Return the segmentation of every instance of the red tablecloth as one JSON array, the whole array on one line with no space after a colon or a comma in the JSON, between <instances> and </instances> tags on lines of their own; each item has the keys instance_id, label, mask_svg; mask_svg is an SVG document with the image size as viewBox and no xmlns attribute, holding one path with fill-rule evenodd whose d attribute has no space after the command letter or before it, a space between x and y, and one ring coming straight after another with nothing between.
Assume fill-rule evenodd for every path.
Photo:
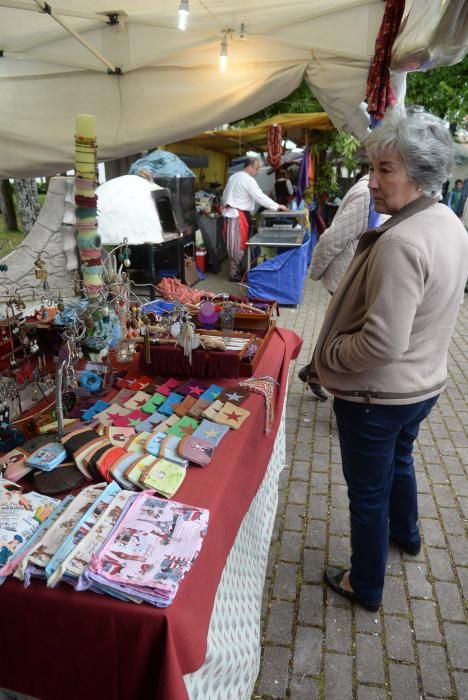
<instances>
[{"instance_id":1,"label":"red tablecloth","mask_svg":"<svg viewBox=\"0 0 468 700\"><path fill-rule=\"evenodd\" d=\"M226 560L242 520L265 474L280 420L280 409L275 418L275 425L268 437L263 433L264 419L263 397L251 395L244 405L253 413L239 431L231 431L222 442L209 466L205 469L192 467L176 495L177 501L210 509L208 532L197 560L181 586L172 605L165 609L119 601L90 592L77 592L65 584L47 590L45 583L35 580L26 591L21 582L9 578L0 589L0 686L28 694L46 700L187 700L183 675L197 670L204 662L208 628L215 595ZM280 382L276 405L282 406L286 388L289 362L298 355L302 341L294 332L277 328L256 372L257 376L271 375Z\"/></svg>"}]
</instances>

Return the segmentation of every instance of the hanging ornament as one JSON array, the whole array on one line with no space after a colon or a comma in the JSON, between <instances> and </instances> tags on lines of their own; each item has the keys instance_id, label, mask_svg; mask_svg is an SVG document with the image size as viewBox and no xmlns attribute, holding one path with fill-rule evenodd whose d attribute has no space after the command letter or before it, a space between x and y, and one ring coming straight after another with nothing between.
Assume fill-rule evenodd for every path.
<instances>
[{"instance_id":1,"label":"hanging ornament","mask_svg":"<svg viewBox=\"0 0 468 700\"><path fill-rule=\"evenodd\" d=\"M36 279L43 280L45 281L48 277L48 273L47 268L45 261L41 258L40 254L34 262L35 271L35 275Z\"/></svg>"},{"instance_id":2,"label":"hanging ornament","mask_svg":"<svg viewBox=\"0 0 468 700\"><path fill-rule=\"evenodd\" d=\"M183 348L184 354L188 359L190 365L192 362L192 351L201 345L200 339L195 330L195 324L191 321L191 317L188 313L184 318L180 326L180 332L177 337L178 344Z\"/></svg>"}]
</instances>

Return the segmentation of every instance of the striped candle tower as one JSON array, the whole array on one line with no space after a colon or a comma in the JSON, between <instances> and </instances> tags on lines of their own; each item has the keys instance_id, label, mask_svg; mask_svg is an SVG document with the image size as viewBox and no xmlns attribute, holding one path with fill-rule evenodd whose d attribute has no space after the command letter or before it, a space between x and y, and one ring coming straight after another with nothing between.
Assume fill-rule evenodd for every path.
<instances>
[{"instance_id":1,"label":"striped candle tower","mask_svg":"<svg viewBox=\"0 0 468 700\"><path fill-rule=\"evenodd\" d=\"M100 242L97 232L96 214L97 210L97 197L95 193L97 182L97 161L96 120L94 115L78 114L76 118L75 131L75 189L76 223L78 234L78 243L84 287L89 298L94 299L100 295L103 286L102 277L102 264Z\"/></svg>"}]
</instances>

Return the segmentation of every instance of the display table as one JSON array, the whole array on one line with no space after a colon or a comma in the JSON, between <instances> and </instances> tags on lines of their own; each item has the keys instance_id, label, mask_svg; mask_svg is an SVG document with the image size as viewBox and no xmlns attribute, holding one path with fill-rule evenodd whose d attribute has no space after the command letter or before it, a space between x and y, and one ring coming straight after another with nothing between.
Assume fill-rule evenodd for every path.
<instances>
[{"instance_id":1,"label":"display table","mask_svg":"<svg viewBox=\"0 0 468 700\"><path fill-rule=\"evenodd\" d=\"M185 700L189 698L232 697L249 699L258 670L260 605L267 553L274 515L278 473L284 462L283 433L280 429L286 392L289 361L299 353L301 341L292 331L276 329L257 369L256 375L272 375L279 383L274 427L268 436L263 433L264 415L263 397L251 395L245 405L252 413L240 431L232 431L223 441L210 465L205 469L192 467L174 500L210 509L208 532L197 560L181 586L172 605L164 609L118 601L89 592L78 593L64 583L52 590L36 579L26 591L21 582L10 578L0 589L0 686L31 695L42 700ZM265 521L262 509L271 514ZM231 688L223 693L221 687Z\"/></svg>"},{"instance_id":2,"label":"display table","mask_svg":"<svg viewBox=\"0 0 468 700\"><path fill-rule=\"evenodd\" d=\"M259 232L247 241L247 269L249 272L251 265L251 250L256 247L265 247L279 249L298 248L303 244L306 231L302 229L297 230L286 230L278 231L274 229L270 229Z\"/></svg>"}]
</instances>

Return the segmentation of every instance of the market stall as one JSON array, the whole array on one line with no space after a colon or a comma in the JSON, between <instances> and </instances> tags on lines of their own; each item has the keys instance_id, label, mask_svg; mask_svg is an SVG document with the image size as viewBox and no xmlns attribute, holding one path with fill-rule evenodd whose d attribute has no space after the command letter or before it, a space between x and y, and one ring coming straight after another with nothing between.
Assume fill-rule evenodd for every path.
<instances>
[{"instance_id":1,"label":"market stall","mask_svg":"<svg viewBox=\"0 0 468 700\"><path fill-rule=\"evenodd\" d=\"M239 432L232 430L205 469L191 468L177 494L177 501L209 510L208 530L196 562L182 584L172 605L164 609L115 600L88 592L78 593L64 583L50 589L44 581L34 580L26 591L20 581L9 578L0 589L0 636L3 641L0 686L45 699L63 697L65 681L68 698L179 698L187 697L183 676L203 667L206 655L207 635L216 635L216 623L212 617L213 602L227 593L218 585L223 576L228 577L227 586L245 591L230 619L223 613L223 624L236 633L241 665L251 691L255 680L259 655L258 627L264 569L275 508L270 508L269 517L256 532L247 550L232 548L245 517L262 488L267 490L269 499L276 497L277 477L284 461L284 446L281 426L289 360L297 354L301 343L293 333L276 329L257 369L259 376L268 373L280 382L275 404L275 418L269 435L263 434L265 411L262 396L251 395L244 404L251 415ZM249 629L249 636L239 628L238 606L246 606L245 627ZM243 559L245 555L256 558L254 571L244 568ZM212 674L224 673L226 669L218 668L211 658L207 658ZM236 558L234 573L225 568L229 556ZM239 674L224 677L224 683L240 683ZM189 690L197 685L196 674L186 681ZM232 384L232 380L215 379L221 385ZM268 469L275 446L279 452ZM245 578L254 577L251 585L245 588ZM250 666L244 667L247 656ZM20 642L22 652L16 653ZM255 452L255 461L249 457Z\"/></svg>"}]
</instances>

